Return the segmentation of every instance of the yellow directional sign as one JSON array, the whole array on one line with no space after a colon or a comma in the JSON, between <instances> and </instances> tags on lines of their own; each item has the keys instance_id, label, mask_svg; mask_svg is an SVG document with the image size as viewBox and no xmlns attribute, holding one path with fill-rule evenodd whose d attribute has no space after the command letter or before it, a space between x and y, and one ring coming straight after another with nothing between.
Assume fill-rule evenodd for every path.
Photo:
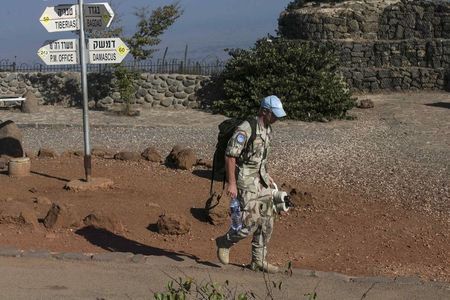
<instances>
[{"instance_id":1,"label":"yellow directional sign","mask_svg":"<svg viewBox=\"0 0 450 300\"><path fill-rule=\"evenodd\" d=\"M120 63L125 57L129 53L129 49L123 41L119 38L96 38L90 39L88 41L89 63L94 64L101 64Z\"/></svg>"},{"instance_id":2,"label":"yellow directional sign","mask_svg":"<svg viewBox=\"0 0 450 300\"><path fill-rule=\"evenodd\" d=\"M114 12L108 3L90 3L88 4L84 4L84 22L86 30L102 30L110 26L114 16Z\"/></svg>"},{"instance_id":3,"label":"yellow directional sign","mask_svg":"<svg viewBox=\"0 0 450 300\"><path fill-rule=\"evenodd\" d=\"M38 50L37 54L45 64L50 65L56 65L77 64L79 63L78 54L78 39L60 39L58 40L48 41Z\"/></svg>"},{"instance_id":4,"label":"yellow directional sign","mask_svg":"<svg viewBox=\"0 0 450 300\"><path fill-rule=\"evenodd\" d=\"M45 28L50 32L75 31L80 29L78 5L65 4L46 8L40 18L40 21ZM98 30L103 30L111 25L114 16L114 12L108 3L92 3L83 5L84 19L85 30L91 31Z\"/></svg>"},{"instance_id":5,"label":"yellow directional sign","mask_svg":"<svg viewBox=\"0 0 450 300\"><path fill-rule=\"evenodd\" d=\"M79 30L78 9L78 5L72 5L59 5L52 7L47 7L44 11L40 18L40 21L45 28L46 28L48 32L53 32L72 31Z\"/></svg>"}]
</instances>

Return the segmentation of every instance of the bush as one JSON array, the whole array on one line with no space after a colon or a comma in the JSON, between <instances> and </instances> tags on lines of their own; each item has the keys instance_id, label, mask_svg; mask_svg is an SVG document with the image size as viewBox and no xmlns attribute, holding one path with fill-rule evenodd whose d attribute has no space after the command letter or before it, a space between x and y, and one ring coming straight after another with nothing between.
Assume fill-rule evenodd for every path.
<instances>
[{"instance_id":1,"label":"bush","mask_svg":"<svg viewBox=\"0 0 450 300\"><path fill-rule=\"evenodd\" d=\"M286 9L289 10L293 10L298 9L302 7L306 4L311 2L318 3L336 3L346 1L350 1L348 0L294 0L288 4Z\"/></svg>"},{"instance_id":2,"label":"bush","mask_svg":"<svg viewBox=\"0 0 450 300\"><path fill-rule=\"evenodd\" d=\"M261 99L268 95L277 95L282 101L288 118L307 121L342 118L346 117L346 112L355 105L347 85L337 73L338 61L332 51L323 47L316 47L309 44L279 38L272 41L265 39L258 41L255 46L249 50L236 49L229 52L231 58L227 63L221 77L223 82L224 100L216 101L212 107L214 112L224 114L230 117L243 117L257 113Z\"/></svg>"}]
</instances>

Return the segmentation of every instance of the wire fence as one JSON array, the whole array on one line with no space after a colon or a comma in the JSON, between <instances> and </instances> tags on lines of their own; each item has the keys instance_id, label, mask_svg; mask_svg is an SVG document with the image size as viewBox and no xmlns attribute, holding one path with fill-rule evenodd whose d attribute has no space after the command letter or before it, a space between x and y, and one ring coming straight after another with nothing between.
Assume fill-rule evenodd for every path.
<instances>
[{"instance_id":1,"label":"wire fence","mask_svg":"<svg viewBox=\"0 0 450 300\"><path fill-rule=\"evenodd\" d=\"M154 61L139 61L135 62L131 61L123 62L122 65L128 69L142 72L160 74L173 74L171 73L185 74L204 75L206 76L218 74L222 72L226 63L223 61L208 62L187 60L178 60L180 59L165 60L159 59ZM39 72L43 73L66 72L79 72L81 68L80 65L47 65L39 63L32 64L11 62L7 59L0 59L0 72ZM87 71L91 73L101 73L113 71L115 65L111 64L87 64Z\"/></svg>"}]
</instances>

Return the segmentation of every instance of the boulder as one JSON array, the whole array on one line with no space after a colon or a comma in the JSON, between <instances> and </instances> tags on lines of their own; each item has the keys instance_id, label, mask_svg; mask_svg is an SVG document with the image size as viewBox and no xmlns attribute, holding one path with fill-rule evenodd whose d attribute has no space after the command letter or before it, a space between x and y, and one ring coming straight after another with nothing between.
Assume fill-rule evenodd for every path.
<instances>
[{"instance_id":1,"label":"boulder","mask_svg":"<svg viewBox=\"0 0 450 300\"><path fill-rule=\"evenodd\" d=\"M133 161L137 161L141 159L141 155L139 153L135 152L123 151L124 152L120 152L114 155L114 159L119 160Z\"/></svg>"},{"instance_id":2,"label":"boulder","mask_svg":"<svg viewBox=\"0 0 450 300\"><path fill-rule=\"evenodd\" d=\"M148 147L142 152L141 156L147 160L153 162L159 162L159 163L163 161L162 158L161 154L153 147Z\"/></svg>"},{"instance_id":3,"label":"boulder","mask_svg":"<svg viewBox=\"0 0 450 300\"><path fill-rule=\"evenodd\" d=\"M107 215L103 213L99 212L93 212L87 216L83 220L84 226L92 227L105 230L113 233L120 234L124 232L124 227L121 221L113 214L109 214Z\"/></svg>"},{"instance_id":4,"label":"boulder","mask_svg":"<svg viewBox=\"0 0 450 300\"><path fill-rule=\"evenodd\" d=\"M372 100L370 99L362 99L357 101L356 106L359 108L366 109L375 107L374 106L374 104Z\"/></svg>"},{"instance_id":5,"label":"boulder","mask_svg":"<svg viewBox=\"0 0 450 300\"><path fill-rule=\"evenodd\" d=\"M93 148L90 155L103 158L113 158L115 154L111 151L107 149L95 148Z\"/></svg>"},{"instance_id":6,"label":"boulder","mask_svg":"<svg viewBox=\"0 0 450 300\"><path fill-rule=\"evenodd\" d=\"M24 101L22 101L21 110L24 113L35 113L39 111L38 104L38 100L34 93L32 91L28 91L22 96L27 99Z\"/></svg>"},{"instance_id":7,"label":"boulder","mask_svg":"<svg viewBox=\"0 0 450 300\"><path fill-rule=\"evenodd\" d=\"M0 123L0 156L5 155L12 157L23 157L24 151L22 145L22 134L20 130L14 122L10 120Z\"/></svg>"},{"instance_id":8,"label":"boulder","mask_svg":"<svg viewBox=\"0 0 450 300\"><path fill-rule=\"evenodd\" d=\"M197 163L197 159L195 154L193 150L189 148L184 148L180 145L176 145L169 154L166 159L166 164L170 167L179 169L190 170Z\"/></svg>"},{"instance_id":9,"label":"boulder","mask_svg":"<svg viewBox=\"0 0 450 300\"><path fill-rule=\"evenodd\" d=\"M193 166L197 163L197 159L195 154L193 150L188 148L184 149L178 153L177 158L177 160L178 168L188 170L192 169Z\"/></svg>"},{"instance_id":10,"label":"boulder","mask_svg":"<svg viewBox=\"0 0 450 300\"><path fill-rule=\"evenodd\" d=\"M57 229L63 228L65 229L70 228L79 227L80 223L80 219L76 213L72 211L66 206L53 203L46 216L43 221L43 223L46 228Z\"/></svg>"},{"instance_id":11,"label":"boulder","mask_svg":"<svg viewBox=\"0 0 450 300\"><path fill-rule=\"evenodd\" d=\"M191 225L183 216L172 214L167 214L165 215L161 215L158 220L157 223L158 232L161 234L174 235L182 235L188 233L190 230Z\"/></svg>"},{"instance_id":12,"label":"boulder","mask_svg":"<svg viewBox=\"0 0 450 300\"><path fill-rule=\"evenodd\" d=\"M22 226L29 226L34 229L37 229L39 226L37 217L32 209L23 203L15 201L8 201L5 203L3 203L0 209L0 224L10 224Z\"/></svg>"}]
</instances>

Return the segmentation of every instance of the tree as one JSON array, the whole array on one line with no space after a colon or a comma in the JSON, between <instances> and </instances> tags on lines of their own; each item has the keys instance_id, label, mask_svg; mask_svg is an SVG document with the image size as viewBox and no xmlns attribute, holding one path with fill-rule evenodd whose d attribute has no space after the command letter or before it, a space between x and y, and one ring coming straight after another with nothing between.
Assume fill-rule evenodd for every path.
<instances>
[{"instance_id":1,"label":"tree","mask_svg":"<svg viewBox=\"0 0 450 300\"><path fill-rule=\"evenodd\" d=\"M279 38L263 39L256 42L255 47L248 50L234 49L229 52L231 58L227 63L224 70L218 79L223 85L224 99L213 104L213 111L233 117L242 117L255 114L259 107L259 103L262 98L269 95L278 95L282 100L288 118L309 121L342 118L346 118L346 112L354 106L354 101L346 84L338 73L338 61L333 52L324 47L318 47L310 44Z\"/></svg>"},{"instance_id":2,"label":"tree","mask_svg":"<svg viewBox=\"0 0 450 300\"><path fill-rule=\"evenodd\" d=\"M159 7L152 11L147 7L136 10L135 15L140 19L137 25L138 31L130 38L125 39L130 49L131 54L135 60L143 60L149 58L157 49L152 48L161 42L159 36L168 28L184 13L177 2L172 4Z\"/></svg>"},{"instance_id":3,"label":"tree","mask_svg":"<svg viewBox=\"0 0 450 300\"><path fill-rule=\"evenodd\" d=\"M176 21L181 15L182 11L178 3L174 3L166 6L159 7L152 11L147 7L137 8L135 14L139 19L137 26L138 30L131 38L121 37L128 45L131 54L135 60L141 60L149 58L156 51L153 47L160 43L160 35ZM131 102L133 95L133 82L138 76L136 70L130 70L124 67L123 64L115 65L114 75L117 80L117 88L120 93L124 103L123 112L126 115L132 115L133 113ZM111 33L121 35L123 32L122 26L116 24ZM113 36L109 34L108 36Z\"/></svg>"}]
</instances>

